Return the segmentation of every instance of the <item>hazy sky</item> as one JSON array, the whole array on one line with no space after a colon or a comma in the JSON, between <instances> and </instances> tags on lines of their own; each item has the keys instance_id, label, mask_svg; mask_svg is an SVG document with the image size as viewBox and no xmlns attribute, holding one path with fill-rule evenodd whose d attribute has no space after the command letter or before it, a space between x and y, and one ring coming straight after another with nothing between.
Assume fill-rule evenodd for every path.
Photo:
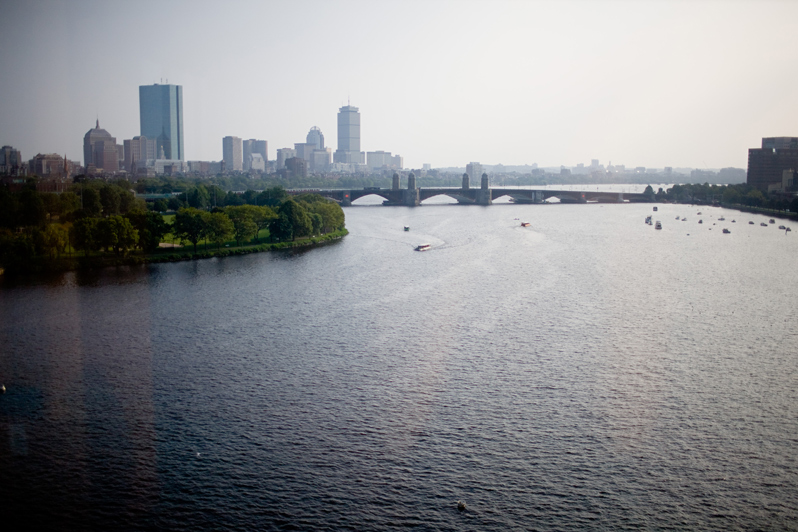
<instances>
[{"instance_id":1,"label":"hazy sky","mask_svg":"<svg viewBox=\"0 0 798 532\"><path fill-rule=\"evenodd\" d=\"M138 86L162 81L183 86L185 149L187 160L220 160L224 135L268 140L270 160L279 148L302 142L311 126L321 127L328 147L337 148L336 113L348 100L361 111L361 150L385 150L404 156L405 167L463 166L468 162L553 165L587 163L593 158L626 166L719 168L747 166L747 148L758 147L763 136L798 136L798 1L400 1L341 2L337 1L250 2L238 1L2 1L0 8L0 143L15 146L27 160L38 152L67 154L70 159L82 160L82 138L99 117L101 126L121 141L139 134Z\"/></svg>"}]
</instances>

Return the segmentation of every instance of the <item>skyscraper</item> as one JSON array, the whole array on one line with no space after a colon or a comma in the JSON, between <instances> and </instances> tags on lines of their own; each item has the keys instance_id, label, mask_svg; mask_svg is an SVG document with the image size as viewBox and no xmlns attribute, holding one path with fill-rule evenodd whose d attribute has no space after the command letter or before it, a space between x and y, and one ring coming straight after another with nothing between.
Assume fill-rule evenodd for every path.
<instances>
[{"instance_id":1,"label":"skyscraper","mask_svg":"<svg viewBox=\"0 0 798 532\"><path fill-rule=\"evenodd\" d=\"M319 128L314 126L309 132L306 138L306 143L310 144L314 144L316 150L325 150L324 137Z\"/></svg>"},{"instance_id":2,"label":"skyscraper","mask_svg":"<svg viewBox=\"0 0 798 532\"><path fill-rule=\"evenodd\" d=\"M100 128L98 119L95 128L89 130L84 137L84 164L87 170L93 165L98 170L102 170L106 172L117 172L119 169L119 151L116 143L116 139L109 134L106 130Z\"/></svg>"},{"instance_id":3,"label":"skyscraper","mask_svg":"<svg viewBox=\"0 0 798 532\"><path fill-rule=\"evenodd\" d=\"M155 85L139 86L140 106L140 125L141 135L156 140L156 153L160 154L163 149L164 158L174 160L185 160L183 131L182 86L176 85Z\"/></svg>"},{"instance_id":4,"label":"skyscraper","mask_svg":"<svg viewBox=\"0 0 798 532\"><path fill-rule=\"evenodd\" d=\"M267 155L267 141L254 139L243 140L243 170L246 171L252 169L251 162L253 155L261 154L260 155L264 163L268 160Z\"/></svg>"},{"instance_id":5,"label":"skyscraper","mask_svg":"<svg viewBox=\"0 0 798 532\"><path fill-rule=\"evenodd\" d=\"M338 119L338 148L334 155L334 162L339 163L350 163L365 164L365 154L360 151L360 116L358 108L349 105L339 108Z\"/></svg>"},{"instance_id":6,"label":"skyscraper","mask_svg":"<svg viewBox=\"0 0 798 532\"><path fill-rule=\"evenodd\" d=\"M225 163L225 171L229 172L242 171L243 165L243 147L241 138L232 136L223 137L223 159Z\"/></svg>"}]
</instances>

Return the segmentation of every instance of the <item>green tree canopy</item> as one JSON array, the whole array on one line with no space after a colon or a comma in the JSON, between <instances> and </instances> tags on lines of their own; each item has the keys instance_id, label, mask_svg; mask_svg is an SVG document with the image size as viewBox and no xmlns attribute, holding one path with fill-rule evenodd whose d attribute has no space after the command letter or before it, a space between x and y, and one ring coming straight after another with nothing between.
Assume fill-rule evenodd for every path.
<instances>
[{"instance_id":1,"label":"green tree canopy","mask_svg":"<svg viewBox=\"0 0 798 532\"><path fill-rule=\"evenodd\" d=\"M196 246L199 241L205 237L207 230L207 225L202 215L204 211L199 211L198 209L189 207L190 208L181 208L175 215L173 232L180 240L191 242L194 247L194 251L196 254Z\"/></svg>"},{"instance_id":2,"label":"green tree canopy","mask_svg":"<svg viewBox=\"0 0 798 532\"><path fill-rule=\"evenodd\" d=\"M214 212L208 214L208 228L207 232L209 240L219 248L229 239L235 235L235 228L233 223L229 217L223 212Z\"/></svg>"}]
</instances>

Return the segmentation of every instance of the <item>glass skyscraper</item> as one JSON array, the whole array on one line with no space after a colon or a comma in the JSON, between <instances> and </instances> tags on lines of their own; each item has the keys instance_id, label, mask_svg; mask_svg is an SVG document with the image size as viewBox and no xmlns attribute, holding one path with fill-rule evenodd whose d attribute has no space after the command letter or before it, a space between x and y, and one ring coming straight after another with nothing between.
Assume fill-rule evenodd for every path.
<instances>
[{"instance_id":1,"label":"glass skyscraper","mask_svg":"<svg viewBox=\"0 0 798 532\"><path fill-rule=\"evenodd\" d=\"M182 86L176 85L155 85L139 86L140 108L140 121L141 135L151 139L156 139L156 157L177 160L185 160L183 132Z\"/></svg>"}]
</instances>

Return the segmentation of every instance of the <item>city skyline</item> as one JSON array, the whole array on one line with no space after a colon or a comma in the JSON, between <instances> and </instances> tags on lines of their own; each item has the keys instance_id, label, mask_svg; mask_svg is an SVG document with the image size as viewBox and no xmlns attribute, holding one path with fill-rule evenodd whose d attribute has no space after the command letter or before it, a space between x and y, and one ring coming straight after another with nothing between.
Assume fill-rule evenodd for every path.
<instances>
[{"instance_id":1,"label":"city skyline","mask_svg":"<svg viewBox=\"0 0 798 532\"><path fill-rule=\"evenodd\" d=\"M0 143L19 149L26 160L38 153L60 153L79 160L83 136L97 120L118 140L140 135L138 86L175 84L184 87L185 160L222 160L221 137L265 139L275 149L293 147L314 125L329 133L336 131L336 111L350 102L362 112L362 152L388 149L405 157L405 168L465 166L469 161L507 165L572 166L592 160L635 167L746 168L747 150L765 137L798 135L798 106L791 92L798 79L798 53L791 40L798 3L774 0L765 2L468 2L397 3L311 2L298 20L288 3L233 2L223 11L214 4L177 2L115 5L107 10L94 1L8 4L0 25L0 65L7 74L1 78ZM92 63L103 67L87 82L86 36L105 44L92 50ZM146 16L156 4L161 17ZM158 38L141 39L141 29ZM343 64L340 56L358 59Z\"/></svg>"}]
</instances>

